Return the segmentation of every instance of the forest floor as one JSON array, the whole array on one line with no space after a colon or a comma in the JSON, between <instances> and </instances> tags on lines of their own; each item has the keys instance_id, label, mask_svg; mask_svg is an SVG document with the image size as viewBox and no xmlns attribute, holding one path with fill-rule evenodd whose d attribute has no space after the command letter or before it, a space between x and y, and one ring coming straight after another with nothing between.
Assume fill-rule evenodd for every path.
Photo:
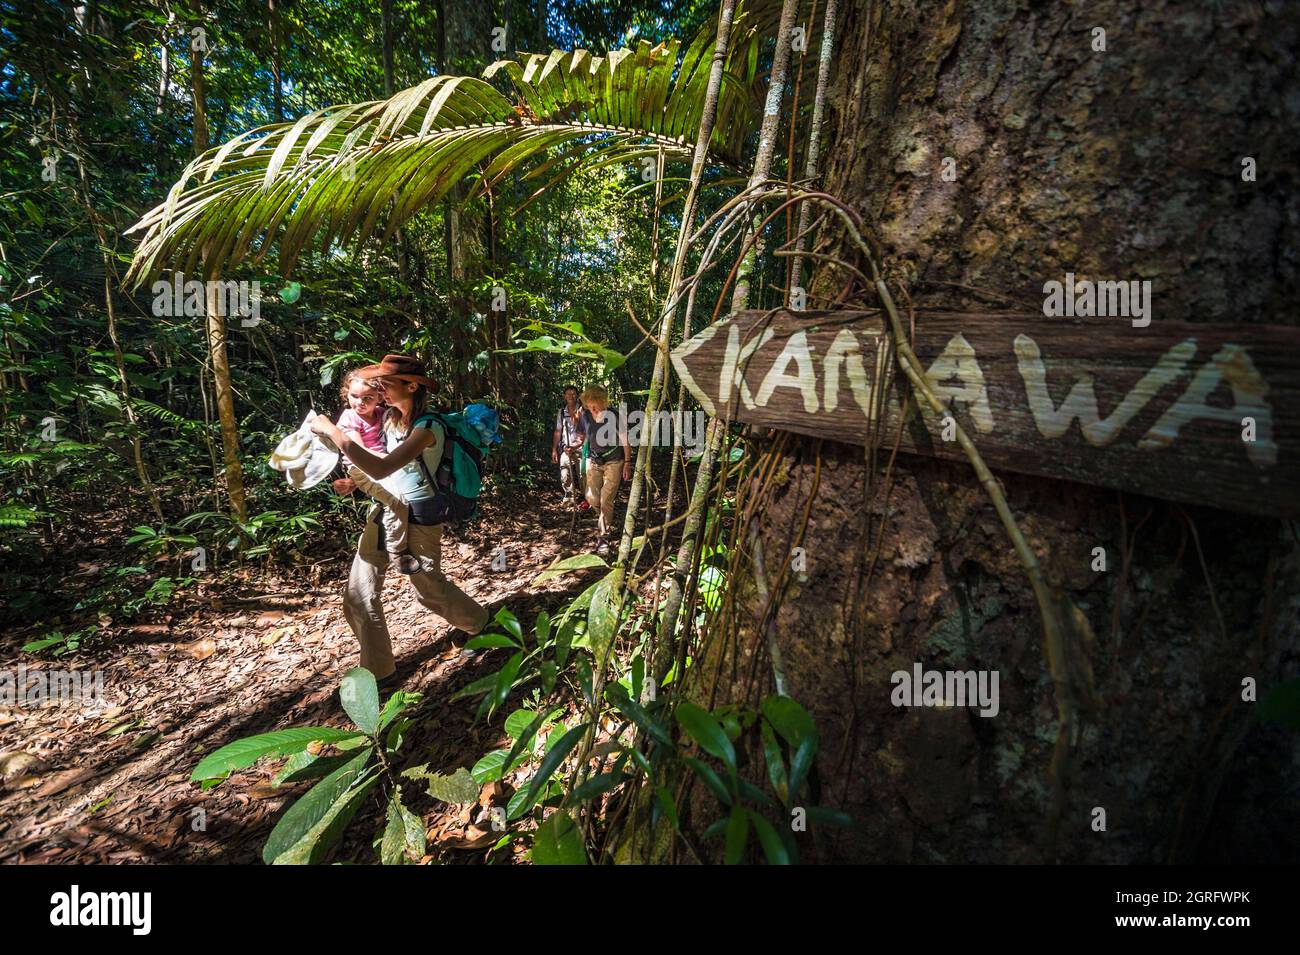
<instances>
[{"instance_id":1,"label":"forest floor","mask_svg":"<svg viewBox=\"0 0 1300 955\"><path fill-rule=\"evenodd\" d=\"M284 568L230 574L155 622L135 622L93 650L41 662L18 649L26 638L9 634L0 646L0 669L44 667L103 670L104 704L0 708L0 863L248 863L260 860L262 846L283 809L310 784L275 788L271 779L284 760L263 761L206 791L188 779L202 755L239 738L296 726L348 726L349 721L331 695L346 671L357 665L357 645L342 613L342 595L352 554L339 552L296 578ZM492 612L505 606L529 629L539 610L553 609L591 583L592 571L533 586L533 579L558 557L587 550L594 527L589 511L574 517L555 490L499 506L459 538L449 532L443 539L443 573ZM450 625L422 607L408 581L390 566L383 595L403 689L423 693L401 752L406 764L429 763L430 769L451 772L510 742L498 727L472 722L476 700L450 700L456 690L500 666L504 651L468 652L451 643ZM474 825L475 806L449 807L420 793L410 807L425 819L432 852L449 861L480 862L498 835ZM384 809L373 799L353 825L336 858L370 863L378 858L370 844ZM78 554L83 568L116 559L107 541L102 551ZM506 552L506 571L492 571L492 555L499 544Z\"/></svg>"}]
</instances>

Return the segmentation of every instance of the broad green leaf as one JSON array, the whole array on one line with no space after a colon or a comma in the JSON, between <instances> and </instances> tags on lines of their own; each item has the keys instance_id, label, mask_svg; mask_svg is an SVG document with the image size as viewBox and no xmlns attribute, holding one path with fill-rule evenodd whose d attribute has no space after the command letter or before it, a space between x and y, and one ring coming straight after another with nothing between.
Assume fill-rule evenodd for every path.
<instances>
[{"instance_id":1,"label":"broad green leaf","mask_svg":"<svg viewBox=\"0 0 1300 955\"><path fill-rule=\"evenodd\" d=\"M311 742L337 743L341 741L363 738L363 734L329 727L308 727L282 730L238 740L223 747L205 757L192 772L191 781L196 782L220 777L230 772L250 766L262 757L291 755L305 749Z\"/></svg>"},{"instance_id":2,"label":"broad green leaf","mask_svg":"<svg viewBox=\"0 0 1300 955\"><path fill-rule=\"evenodd\" d=\"M788 781L785 767L779 744L770 723L765 720L761 724L761 736L766 766L768 771L768 775L773 787L782 803L788 805L789 801Z\"/></svg>"},{"instance_id":3,"label":"broad green leaf","mask_svg":"<svg viewBox=\"0 0 1300 955\"><path fill-rule=\"evenodd\" d=\"M305 751L293 755L273 781L274 786L287 786L302 782L321 779L343 766L354 758L354 753L344 753L323 757L314 756Z\"/></svg>"},{"instance_id":4,"label":"broad green leaf","mask_svg":"<svg viewBox=\"0 0 1300 955\"><path fill-rule=\"evenodd\" d=\"M273 864L315 864L323 860L327 852L338 840L358 810L369 791L382 778L382 774L375 772L357 784L334 802L317 824L289 849L274 858Z\"/></svg>"},{"instance_id":5,"label":"broad green leaf","mask_svg":"<svg viewBox=\"0 0 1300 955\"><path fill-rule=\"evenodd\" d=\"M737 805L732 807L726 829L725 854L725 862L729 865L739 864L743 859L748 840L749 818L747 811L742 807Z\"/></svg>"},{"instance_id":6,"label":"broad green leaf","mask_svg":"<svg viewBox=\"0 0 1300 955\"><path fill-rule=\"evenodd\" d=\"M504 648L518 649L522 646L518 641L504 634L491 633L476 636L467 641L464 646L465 650Z\"/></svg>"},{"instance_id":7,"label":"broad green leaf","mask_svg":"<svg viewBox=\"0 0 1300 955\"><path fill-rule=\"evenodd\" d=\"M52 646L62 643L66 638L62 636L54 636L56 637L45 638L25 644L21 649L25 652L34 653Z\"/></svg>"},{"instance_id":8,"label":"broad green leaf","mask_svg":"<svg viewBox=\"0 0 1300 955\"><path fill-rule=\"evenodd\" d=\"M731 805L734 800L729 790L714 770L707 764L692 757L684 757L684 762L694 771L721 802L726 805Z\"/></svg>"},{"instance_id":9,"label":"broad green leaf","mask_svg":"<svg viewBox=\"0 0 1300 955\"><path fill-rule=\"evenodd\" d=\"M573 571L598 567L608 567L607 562L595 554L582 554L556 560L535 578L532 582L532 586L536 586L549 580Z\"/></svg>"},{"instance_id":10,"label":"broad green leaf","mask_svg":"<svg viewBox=\"0 0 1300 955\"><path fill-rule=\"evenodd\" d=\"M769 863L775 865L789 865L791 861L787 850L773 827L767 819L752 810L746 810L750 822L753 826L757 834L765 856Z\"/></svg>"},{"instance_id":11,"label":"broad green leaf","mask_svg":"<svg viewBox=\"0 0 1300 955\"><path fill-rule=\"evenodd\" d=\"M793 798L799 791L810 769L818 747L818 737L813 720L804 708L790 697L774 695L762 700L761 707L763 714L776 730L786 741L792 751L788 780L788 798Z\"/></svg>"},{"instance_id":12,"label":"broad green leaf","mask_svg":"<svg viewBox=\"0 0 1300 955\"><path fill-rule=\"evenodd\" d=\"M559 810L549 815L538 828L535 835L531 856L533 863L540 865L586 865L588 861L577 824L567 812Z\"/></svg>"},{"instance_id":13,"label":"broad green leaf","mask_svg":"<svg viewBox=\"0 0 1300 955\"><path fill-rule=\"evenodd\" d=\"M278 786L282 785L286 779L294 774L307 768L318 759L316 755L304 750L292 755L273 780L273 785Z\"/></svg>"},{"instance_id":14,"label":"broad green leaf","mask_svg":"<svg viewBox=\"0 0 1300 955\"><path fill-rule=\"evenodd\" d=\"M322 821L364 772L373 752L368 748L325 777L291 806L278 821L263 849L263 861L270 864L305 838Z\"/></svg>"},{"instance_id":15,"label":"broad green leaf","mask_svg":"<svg viewBox=\"0 0 1300 955\"><path fill-rule=\"evenodd\" d=\"M517 711L527 713L532 717L526 726L520 729L507 758L507 764L513 767L527 755L527 749L535 736L542 726L562 715L563 710L557 707L549 711L542 711L534 714L529 711Z\"/></svg>"},{"instance_id":16,"label":"broad green leaf","mask_svg":"<svg viewBox=\"0 0 1300 955\"><path fill-rule=\"evenodd\" d=\"M422 694L417 692L402 691L398 690L385 703L379 719L379 730L383 730L406 708L419 702L422 698Z\"/></svg>"},{"instance_id":17,"label":"broad green leaf","mask_svg":"<svg viewBox=\"0 0 1300 955\"><path fill-rule=\"evenodd\" d=\"M451 699L455 700L485 692L494 688L497 684L499 670L476 680L462 688L452 695Z\"/></svg>"},{"instance_id":18,"label":"broad green leaf","mask_svg":"<svg viewBox=\"0 0 1300 955\"><path fill-rule=\"evenodd\" d=\"M555 662L558 667L563 667L567 661L572 644L573 635L577 625L577 619L565 619L557 633L554 646L556 658Z\"/></svg>"},{"instance_id":19,"label":"broad green leaf","mask_svg":"<svg viewBox=\"0 0 1300 955\"><path fill-rule=\"evenodd\" d=\"M566 805L578 805L605 793L630 778L627 774L620 772L606 772L591 778L575 788L566 800Z\"/></svg>"},{"instance_id":20,"label":"broad green leaf","mask_svg":"<svg viewBox=\"0 0 1300 955\"><path fill-rule=\"evenodd\" d=\"M492 701L489 712L505 702L514 686L515 680L521 667L524 656L523 651L519 651L511 657L498 673L496 683L491 696Z\"/></svg>"},{"instance_id":21,"label":"broad green leaf","mask_svg":"<svg viewBox=\"0 0 1300 955\"><path fill-rule=\"evenodd\" d=\"M774 806L775 804L771 797L761 789L742 777L737 777L736 784L740 797L765 806Z\"/></svg>"},{"instance_id":22,"label":"broad green leaf","mask_svg":"<svg viewBox=\"0 0 1300 955\"><path fill-rule=\"evenodd\" d=\"M512 712L506 719L504 723L505 732L514 740L518 740L529 726L539 715L535 710L520 708Z\"/></svg>"},{"instance_id":23,"label":"broad green leaf","mask_svg":"<svg viewBox=\"0 0 1300 955\"><path fill-rule=\"evenodd\" d=\"M530 781L522 801L524 805L519 811L519 815L526 811L533 805L542 786L561 764L586 731L590 725L584 722L569 730L548 749L537 772ZM517 818L517 814L511 814L511 818Z\"/></svg>"},{"instance_id":24,"label":"broad green leaf","mask_svg":"<svg viewBox=\"0 0 1300 955\"><path fill-rule=\"evenodd\" d=\"M460 767L451 775L428 772L424 765L405 770L401 775L406 778L425 780L427 784L428 795L436 799L453 804L462 804L472 802L479 797L479 784L467 769Z\"/></svg>"},{"instance_id":25,"label":"broad green leaf","mask_svg":"<svg viewBox=\"0 0 1300 955\"><path fill-rule=\"evenodd\" d=\"M570 619L573 615L588 608L594 595L604 578L589 586L577 597L567 605L561 617L563 625L576 625L574 620ZM570 636L572 637L572 630Z\"/></svg>"},{"instance_id":26,"label":"broad green leaf","mask_svg":"<svg viewBox=\"0 0 1300 955\"><path fill-rule=\"evenodd\" d=\"M779 734L795 749L808 737L816 737L816 730L812 718L802 706L788 696L773 695L764 699L761 704L761 710Z\"/></svg>"},{"instance_id":27,"label":"broad green leaf","mask_svg":"<svg viewBox=\"0 0 1300 955\"><path fill-rule=\"evenodd\" d=\"M589 645L598 666L603 665L618 624L618 618L612 603L612 589L615 575L619 572L613 571L600 581L592 597L589 609L587 634Z\"/></svg>"},{"instance_id":28,"label":"broad green leaf","mask_svg":"<svg viewBox=\"0 0 1300 955\"><path fill-rule=\"evenodd\" d=\"M717 820L705 829L702 836L706 841L716 837L721 836L725 833L730 819L729 815Z\"/></svg>"},{"instance_id":29,"label":"broad green leaf","mask_svg":"<svg viewBox=\"0 0 1300 955\"><path fill-rule=\"evenodd\" d=\"M643 697L645 669L645 658L639 653L633 658L630 669L630 679L631 689L629 694L632 699L639 702Z\"/></svg>"},{"instance_id":30,"label":"broad green leaf","mask_svg":"<svg viewBox=\"0 0 1300 955\"><path fill-rule=\"evenodd\" d=\"M575 667L583 694L584 699L589 705L594 702L593 676L590 663L585 653L579 653L575 662Z\"/></svg>"},{"instance_id":31,"label":"broad green leaf","mask_svg":"<svg viewBox=\"0 0 1300 955\"><path fill-rule=\"evenodd\" d=\"M733 744L713 715L694 704L682 701L677 707L676 718L683 728L700 746L707 753L722 760L730 772L734 775L736 768L736 758Z\"/></svg>"},{"instance_id":32,"label":"broad green leaf","mask_svg":"<svg viewBox=\"0 0 1300 955\"><path fill-rule=\"evenodd\" d=\"M497 613L493 619L497 623L509 634L517 641L517 646L523 646L523 637L521 625L515 615L502 607Z\"/></svg>"},{"instance_id":33,"label":"broad green leaf","mask_svg":"<svg viewBox=\"0 0 1300 955\"><path fill-rule=\"evenodd\" d=\"M622 713L632 719L636 726L648 735L665 746L672 747L673 741L667 730L642 707L628 696L621 684L613 684L606 689L606 698Z\"/></svg>"},{"instance_id":34,"label":"broad green leaf","mask_svg":"<svg viewBox=\"0 0 1300 955\"><path fill-rule=\"evenodd\" d=\"M725 574L717 568L712 566L706 566L701 569L697 578L697 587L705 607L711 611L717 610L720 605L721 599L725 584Z\"/></svg>"},{"instance_id":35,"label":"broad green leaf","mask_svg":"<svg viewBox=\"0 0 1300 955\"><path fill-rule=\"evenodd\" d=\"M513 820L531 810L535 804L548 802L563 795L563 785L558 779L551 779L530 799L527 789L522 788L516 791L508 802L506 809L508 820Z\"/></svg>"},{"instance_id":36,"label":"broad green leaf","mask_svg":"<svg viewBox=\"0 0 1300 955\"><path fill-rule=\"evenodd\" d=\"M401 803L399 792L396 788L391 795L387 810L387 823L381 842L381 862L386 865L402 864L408 861L417 861L424 856L427 846L423 821Z\"/></svg>"},{"instance_id":37,"label":"broad green leaf","mask_svg":"<svg viewBox=\"0 0 1300 955\"><path fill-rule=\"evenodd\" d=\"M340 699L344 710L361 731L372 736L378 733L380 715L377 684L374 675L368 670L358 667L349 671L343 678L340 690Z\"/></svg>"},{"instance_id":38,"label":"broad green leaf","mask_svg":"<svg viewBox=\"0 0 1300 955\"><path fill-rule=\"evenodd\" d=\"M470 771L474 781L480 785L500 779L504 774L508 752L504 749L499 749L490 752L478 760Z\"/></svg>"}]
</instances>

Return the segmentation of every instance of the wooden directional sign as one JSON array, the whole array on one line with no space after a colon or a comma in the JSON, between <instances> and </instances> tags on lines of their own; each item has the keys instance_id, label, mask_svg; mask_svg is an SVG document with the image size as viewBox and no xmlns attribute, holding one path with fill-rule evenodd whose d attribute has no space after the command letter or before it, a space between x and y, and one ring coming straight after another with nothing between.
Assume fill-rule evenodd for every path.
<instances>
[{"instance_id":1,"label":"wooden directional sign","mask_svg":"<svg viewBox=\"0 0 1300 955\"><path fill-rule=\"evenodd\" d=\"M1196 324L1154 321L1142 329L1121 318L1046 318L1042 316L917 311L913 346L935 389L992 468L1066 479L1245 512L1300 518L1300 328L1242 324ZM876 431L892 447L900 417L898 386L907 383L888 354L882 316L864 311L796 312L739 312L680 345L671 356L678 374L706 411L726 418L861 445ZM945 416L909 413L900 442L904 451L948 458L964 458Z\"/></svg>"}]
</instances>

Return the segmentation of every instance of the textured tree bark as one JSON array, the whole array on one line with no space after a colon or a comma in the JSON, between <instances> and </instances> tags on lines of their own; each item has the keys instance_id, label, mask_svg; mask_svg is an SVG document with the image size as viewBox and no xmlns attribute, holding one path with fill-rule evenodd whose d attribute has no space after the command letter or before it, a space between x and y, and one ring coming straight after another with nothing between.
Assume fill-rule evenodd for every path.
<instances>
[{"instance_id":1,"label":"textured tree bark","mask_svg":"<svg viewBox=\"0 0 1300 955\"><path fill-rule=\"evenodd\" d=\"M1056 710L1029 585L983 492L966 466L899 456L890 486L878 472L868 489L862 448L790 437L757 529L769 570L796 546L805 547L806 570L794 575L775 628L791 695L811 709L820 729L816 801L851 812L859 828L804 839L807 859L886 862L1221 862L1294 860L1300 848L1299 772L1293 734L1255 721L1241 684L1249 676L1265 694L1300 663L1300 554L1294 527L1069 483L1001 474L1007 497L1050 582L1073 596L1097 634L1091 662L1104 708L1084 726L1066 789L1060 839L1045 841ZM1279 2L1226 7L1166 3L859 2L846 5L828 111L826 189L858 208L880 237L888 270L918 306L1042 308L1044 282L1076 275L1153 281L1155 320L1296 323L1298 195L1287 140L1297 120L1292 74L1300 39L1300 9ZM891 675L919 663L927 669L999 671L998 716L981 718L974 709L893 706ZM750 701L773 690L755 586L742 575L734 584L743 627L725 653L715 648L698 672L722 665L718 703L738 698L756 652L761 680ZM820 266L809 286L818 305L843 293L848 278ZM1258 181L1243 180L1243 158L1255 159ZM817 248L850 255L825 233ZM816 495L806 533L799 535L809 495ZM1105 548L1106 570L1096 570L1096 547Z\"/></svg>"},{"instance_id":2,"label":"textured tree bark","mask_svg":"<svg viewBox=\"0 0 1300 955\"><path fill-rule=\"evenodd\" d=\"M242 468L239 453L238 423L234 411L233 394L227 345L227 327L215 281L206 285L205 303L207 340L213 372L214 388L222 438L225 485L233 514L242 522L247 520L247 508Z\"/></svg>"},{"instance_id":3,"label":"textured tree bark","mask_svg":"<svg viewBox=\"0 0 1300 955\"><path fill-rule=\"evenodd\" d=\"M218 276L208 275L205 267L203 277L208 283L205 287L205 327L213 378L214 391L221 429L225 469L224 481L232 512L241 522L248 519L242 468L239 457L238 426L234 411L233 395L227 346L225 317L221 312L216 286L212 282ZM204 92L203 51L195 49L191 44L192 86L194 100L193 141L195 156L200 155L208 149L208 134Z\"/></svg>"}]
</instances>

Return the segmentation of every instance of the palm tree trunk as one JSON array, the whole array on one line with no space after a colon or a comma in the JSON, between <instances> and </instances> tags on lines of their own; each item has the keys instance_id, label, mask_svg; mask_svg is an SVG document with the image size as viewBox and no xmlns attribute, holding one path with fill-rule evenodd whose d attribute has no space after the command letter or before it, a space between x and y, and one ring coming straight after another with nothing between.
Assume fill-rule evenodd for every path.
<instances>
[{"instance_id":1,"label":"palm tree trunk","mask_svg":"<svg viewBox=\"0 0 1300 955\"><path fill-rule=\"evenodd\" d=\"M239 458L238 428L233 405L233 394L227 350L225 318L221 311L215 275L209 275L205 266L203 273L205 284L206 335L213 374L213 382L222 436L226 488L232 511L241 522L247 520L247 513L242 468ZM199 155L207 150L208 134L205 107L203 52L192 47L191 52L194 111L193 138L195 155Z\"/></svg>"},{"instance_id":2,"label":"palm tree trunk","mask_svg":"<svg viewBox=\"0 0 1300 955\"><path fill-rule=\"evenodd\" d=\"M241 523L247 520L247 510L241 462L239 456L238 428L233 405L233 394L226 342L226 322L222 311L216 276L207 277L205 273L205 304L207 339L213 372L214 388L222 438L226 488L232 511Z\"/></svg>"}]
</instances>

